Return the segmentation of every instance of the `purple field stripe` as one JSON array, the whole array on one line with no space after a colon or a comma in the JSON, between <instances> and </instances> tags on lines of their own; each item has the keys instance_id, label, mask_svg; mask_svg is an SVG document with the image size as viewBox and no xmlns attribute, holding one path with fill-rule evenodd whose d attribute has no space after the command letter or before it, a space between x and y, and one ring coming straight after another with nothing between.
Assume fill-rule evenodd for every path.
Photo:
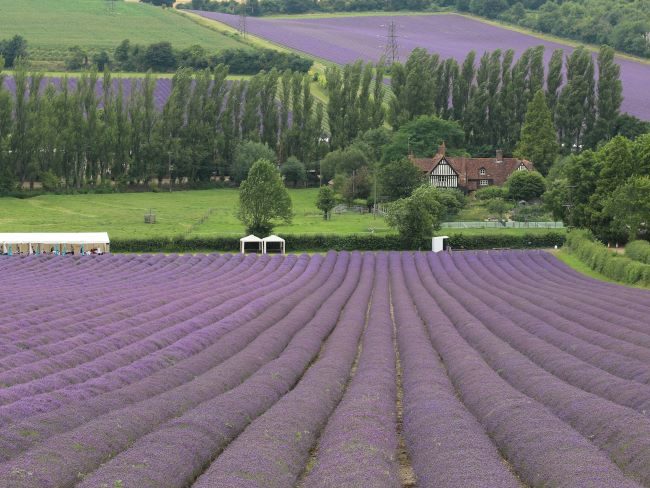
<instances>
[{"instance_id":1,"label":"purple field stripe","mask_svg":"<svg viewBox=\"0 0 650 488\"><path fill-rule=\"evenodd\" d=\"M393 328L388 278L387 254L381 252L377 257L375 283L366 332L363 337L358 366L341 402L328 421L318 443L318 449L313 468L304 480L303 486L313 488L352 486L374 486L386 488L401 488L397 455L398 440L396 403L397 399L396 372L396 360L393 342Z\"/></svg>"},{"instance_id":2,"label":"purple field stripe","mask_svg":"<svg viewBox=\"0 0 650 488\"><path fill-rule=\"evenodd\" d=\"M581 486L580 481L600 479L603 486L617 486L615 479L620 476L619 468L632 478L647 483L650 479L650 420L644 415L568 384L537 365L487 329L485 322L476 320L464 307L469 295L463 292L459 295L449 294L439 280L446 274L439 263L429 262L425 256L419 253L416 257L419 274L427 291L447 317L458 339L472 346L481 360L487 362L495 373L526 397L529 404L532 398L549 409L545 411L566 427L571 426L582 435L582 442L575 438L576 447L558 450L542 455L551 457L562 452L563 460L547 461L544 466L553 466L553 472L545 474L558 479L557 484L564 484L559 480L574 470L575 485L571 485L566 478L563 483L572 486ZM598 471L585 470L587 464L585 456L590 457L596 454L586 451L586 446L597 449L597 456L609 455L613 463L592 460L589 464L598 465ZM524 437L537 443L535 448L528 448L529 452L546 447L540 441L541 435L531 436L532 420L522 432ZM506 455L513 463L516 470L526 478L518 462L513 461L514 452ZM420 271L429 265L429 272ZM627 486L620 477L622 486ZM514 412L510 408L509 417ZM434 331L429 328L433 338ZM588 443L579 447L583 441Z\"/></svg>"},{"instance_id":3,"label":"purple field stripe","mask_svg":"<svg viewBox=\"0 0 650 488\"><path fill-rule=\"evenodd\" d=\"M533 487L554 486L599 486L638 487L637 483L625 477L614 463L597 447L550 412L547 408L512 386L500 376L506 373L500 368L490 369L479 352L482 345L468 344L458 331L467 329L490 342L494 341L479 321L469 319L462 308L435 280L424 256L417 253L418 265L410 254L402 254L402 259L408 289L416 304L419 314L427 326L434 346L445 364L448 373L463 402L479 421L525 483ZM512 355L499 357L513 374L525 374L517 369ZM542 383L536 383L543 389Z\"/></svg>"},{"instance_id":4,"label":"purple field stripe","mask_svg":"<svg viewBox=\"0 0 650 488\"><path fill-rule=\"evenodd\" d=\"M583 299L577 300L565 293L561 295L555 294L548 289L546 280L528 281L524 276L516 279L517 271L508 267L507 259L498 257L493 260L483 261L479 254L463 255L465 263L475 268L482 278L497 290L503 288L507 291L509 300L518 306L520 302L515 297L523 298L522 304L533 304L540 313L548 316L548 324L589 342L601 345L626 356L650 363L650 335L633 330L624 325L627 320L618 313L625 309L611 306L609 310L602 310L583 303ZM532 269L536 269L537 264L531 261L526 265ZM576 328L571 324L580 325Z\"/></svg>"},{"instance_id":5,"label":"purple field stripe","mask_svg":"<svg viewBox=\"0 0 650 488\"><path fill-rule=\"evenodd\" d=\"M406 444L417 479L417 486L423 488L455 488L461 486L468 488L482 488L486 486L519 487L521 482L508 469L497 449L478 422L459 400L443 365L431 344L428 333L417 311L406 286L400 254L393 251L390 256L390 276L401 363L404 394L404 431Z\"/></svg>"},{"instance_id":6,"label":"purple field stripe","mask_svg":"<svg viewBox=\"0 0 650 488\"><path fill-rule=\"evenodd\" d=\"M175 325L168 331L158 332L145 340L119 349L107 357L93 361L91 370L96 370L96 376L82 379L89 381L80 385L54 385L62 388L50 393L47 390L49 378L44 378L43 383L28 386L40 387L38 391L45 390L44 394L27 396L23 395L13 403L0 407L0 419L10 421L57 408L66 403L86 399L101 392L107 392L127 385L159 370L168 367L174 361L180 360L197 353L217 340L232 327L236 327L247 318L249 319L257 315L248 316L240 310L245 304L265 303L268 299L268 293L278 288L288 286L304 271L304 260L293 270L296 259L291 257L284 261L282 266L287 268L288 274L280 273L264 282L261 289L240 288L241 296L233 293L230 300L212 310L208 310L206 316L197 309L189 308L185 309L186 320ZM72 368L63 372L60 379L64 382L74 375L76 369ZM239 310L239 320L235 321L228 315ZM224 327L223 320L229 323L229 327ZM155 329L158 322L150 324ZM128 335L129 331L125 331L120 335ZM85 373L86 368L82 367L80 372Z\"/></svg>"},{"instance_id":7,"label":"purple field stripe","mask_svg":"<svg viewBox=\"0 0 650 488\"><path fill-rule=\"evenodd\" d=\"M270 409L247 427L191 486L198 488L232 488L256 486L263 487L293 487L304 468L309 456L309 451L332 411L341 399L358 349L358 342L362 334L373 287L375 261L373 253L366 253L363 257L363 265L358 278L358 285L344 308L333 311L338 321L317 359L300 380L296 387L284 396Z\"/></svg>"},{"instance_id":8,"label":"purple field stripe","mask_svg":"<svg viewBox=\"0 0 650 488\"><path fill-rule=\"evenodd\" d=\"M509 292L499 289L500 282L485 281L482 276L482 270L474 268L475 275L471 282L463 278L463 274L469 273L472 268L463 264L462 255L460 259L441 259L442 266L452 278L454 284L463 288L499 316L506 326L514 326L515 330L514 335L522 338L520 343L525 343L527 348L538 350L545 358L543 362L535 361L541 366L572 384L576 384L575 379L579 374L581 382L577 386L582 387L591 378L593 384L600 382L602 377L609 379L609 374L616 376L608 385L608 390L618 387L629 391L630 381L641 383L637 394L641 397L650 397L650 365L642 360L633 359L606 349L614 341L611 337L602 338L593 331L588 331L590 341L579 338L575 333L580 332L581 327L557 317L548 309L529 304L524 300L512 300L512 296ZM537 347L531 335L546 343L543 349ZM613 401L638 409L637 404L620 403L613 392ZM533 360L538 356L527 353L522 349L517 348ZM587 388L603 397L608 397L603 393ZM570 374L562 374L565 369L571 370ZM645 360L647 361L650 351L646 350ZM564 364L560 369L554 366L560 363ZM639 353L645 352L640 347ZM534 295L530 297L539 301ZM476 316L476 312L468 308Z\"/></svg>"},{"instance_id":9,"label":"purple field stripe","mask_svg":"<svg viewBox=\"0 0 650 488\"><path fill-rule=\"evenodd\" d=\"M0 450L6 459L13 457L49 437L69 431L99 416L154 397L158 395L169 396L168 391L176 389L178 393L198 402L202 401L200 396L193 392L194 387L210 381L211 377L223 371L227 372L226 364L217 368L222 363L232 358L228 364L242 360L234 358L256 340L265 343L258 336L263 335L267 329L282 319L307 296L322 285L331 272L336 262L338 268L346 266L347 260L337 260L335 254L330 254L321 265L321 258L315 257L310 259L303 275L282 292L286 293L284 300L259 309L262 313L245 324L234 329L213 345L187 359L179 361L165 370L160 371L126 387L85 401L67 405L55 411L32 417L0 431ZM199 394L210 395L210 388L206 390ZM26 436L25 431L34 434ZM241 313L246 313L245 307ZM242 357L248 357L245 352ZM318 270L323 274L317 275ZM243 369L248 367L245 363Z\"/></svg>"},{"instance_id":10,"label":"purple field stripe","mask_svg":"<svg viewBox=\"0 0 650 488\"><path fill-rule=\"evenodd\" d=\"M310 362L314 360L324 340L335 326L340 310L353 292L358 282L362 259L358 254L350 256L345 254L327 284L304 300L294 312L279 324L280 328L272 341L268 341L263 347L270 347L268 342L286 345L279 356L262 367L239 386L200 405L180 417L169 422L142 439L132 447L91 475L84 486L93 486L118 474L133 486L152 487L168 484L187 486L194 480L216 455L252 421L271 407L294 385ZM146 469L134 469L134 460L147 456L149 461ZM297 326L301 328L292 339L291 337ZM150 457L151 452L160 454ZM289 334L281 334L283 329Z\"/></svg>"},{"instance_id":11,"label":"purple field stripe","mask_svg":"<svg viewBox=\"0 0 650 488\"><path fill-rule=\"evenodd\" d=\"M274 326L259 336L244 349L215 368L179 388L169 390L162 394L91 420L72 431L52 437L0 466L0 479L7 479L14 487L32 486L35 482L40 486L62 488L75 485L80 480L79 473L85 474L97 468L107 457L125 449L140 437L156 429L160 424L217 395L235 387L268 360L269 349L278 348L277 342L268 340L274 335ZM27 465L31 476L24 477L20 468ZM302 324L296 325L299 329Z\"/></svg>"}]
</instances>

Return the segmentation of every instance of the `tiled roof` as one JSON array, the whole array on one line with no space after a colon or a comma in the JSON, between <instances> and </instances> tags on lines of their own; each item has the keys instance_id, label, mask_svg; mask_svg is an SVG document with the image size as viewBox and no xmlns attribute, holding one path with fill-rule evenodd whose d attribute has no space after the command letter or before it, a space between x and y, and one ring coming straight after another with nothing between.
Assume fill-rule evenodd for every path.
<instances>
[{"instance_id":1,"label":"tiled roof","mask_svg":"<svg viewBox=\"0 0 650 488\"><path fill-rule=\"evenodd\" d=\"M515 158L481 158L451 157L444 154L444 146L441 146L442 153L440 151L432 158L415 158L411 156L411 161L423 172L430 174L443 158L454 170L459 176L459 182L460 186L467 186L470 180L489 179L491 184L498 185L505 183L509 176L522 164L530 171L534 170L534 166L532 162ZM485 176L479 173L483 167L486 171Z\"/></svg>"}]
</instances>

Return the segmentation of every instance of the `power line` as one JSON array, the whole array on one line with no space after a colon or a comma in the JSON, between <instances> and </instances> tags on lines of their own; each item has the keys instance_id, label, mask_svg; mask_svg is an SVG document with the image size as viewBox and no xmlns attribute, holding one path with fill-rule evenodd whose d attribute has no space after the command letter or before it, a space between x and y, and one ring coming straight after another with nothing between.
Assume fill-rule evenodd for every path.
<instances>
[{"instance_id":1,"label":"power line","mask_svg":"<svg viewBox=\"0 0 650 488\"><path fill-rule=\"evenodd\" d=\"M246 0L240 4L240 11L238 27L239 32L242 37L246 37L247 33L247 13L248 5Z\"/></svg>"},{"instance_id":2,"label":"power line","mask_svg":"<svg viewBox=\"0 0 650 488\"><path fill-rule=\"evenodd\" d=\"M400 37L397 32L397 25L395 21L391 21L387 26L386 42L384 56L388 64L392 64L399 61L399 53L398 38Z\"/></svg>"}]
</instances>

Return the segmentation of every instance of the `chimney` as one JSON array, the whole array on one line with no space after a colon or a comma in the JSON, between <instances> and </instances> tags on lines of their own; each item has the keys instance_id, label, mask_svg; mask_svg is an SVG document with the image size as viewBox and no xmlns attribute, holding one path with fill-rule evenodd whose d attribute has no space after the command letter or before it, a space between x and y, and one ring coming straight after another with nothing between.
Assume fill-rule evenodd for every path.
<instances>
[{"instance_id":1,"label":"chimney","mask_svg":"<svg viewBox=\"0 0 650 488\"><path fill-rule=\"evenodd\" d=\"M496 152L496 162L499 163L503 162L503 152L501 149L497 149Z\"/></svg>"},{"instance_id":2,"label":"chimney","mask_svg":"<svg viewBox=\"0 0 650 488\"><path fill-rule=\"evenodd\" d=\"M441 145L438 148L437 154L443 156L445 156L446 150L446 146L444 140Z\"/></svg>"}]
</instances>

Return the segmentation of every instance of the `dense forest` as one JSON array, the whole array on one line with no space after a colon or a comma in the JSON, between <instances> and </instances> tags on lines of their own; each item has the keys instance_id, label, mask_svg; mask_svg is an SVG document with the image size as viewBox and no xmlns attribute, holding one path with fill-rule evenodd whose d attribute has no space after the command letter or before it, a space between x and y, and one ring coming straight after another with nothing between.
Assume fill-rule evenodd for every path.
<instances>
[{"instance_id":1,"label":"dense forest","mask_svg":"<svg viewBox=\"0 0 650 488\"><path fill-rule=\"evenodd\" d=\"M248 0L247 7L249 15L294 14L308 12L361 11L389 11L410 10L417 11L456 10L519 25L541 32L599 45L606 44L624 52L644 57L650 57L650 0L449 0ZM180 8L238 13L242 7L237 1L193 0L191 4L181 5Z\"/></svg>"}]
</instances>

